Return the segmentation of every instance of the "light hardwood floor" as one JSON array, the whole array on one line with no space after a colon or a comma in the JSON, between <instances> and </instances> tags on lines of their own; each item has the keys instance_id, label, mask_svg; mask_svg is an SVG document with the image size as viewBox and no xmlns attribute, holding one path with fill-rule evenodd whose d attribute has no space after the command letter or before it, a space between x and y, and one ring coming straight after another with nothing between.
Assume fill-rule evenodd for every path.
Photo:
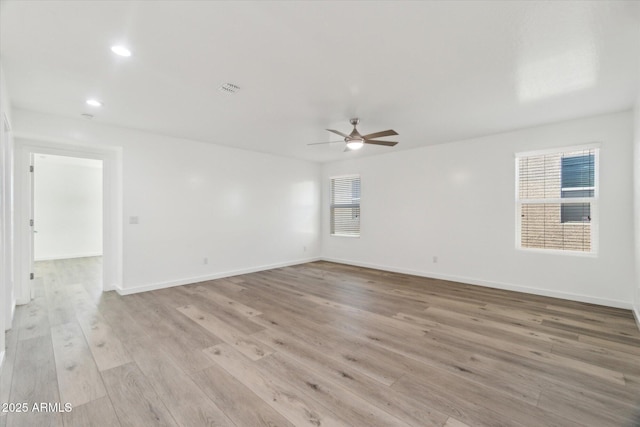
<instances>
[{"instance_id":1,"label":"light hardwood floor","mask_svg":"<svg viewBox=\"0 0 640 427\"><path fill-rule=\"evenodd\" d=\"M313 263L122 297L113 292L100 293L100 258L37 263L36 297L29 305L18 307L14 327L7 335L7 359L2 372L0 396L3 403L69 402L74 406L70 413L1 413L0 426L268 426L598 426L631 426L640 404L640 334L629 311L329 263Z\"/></svg>"}]
</instances>

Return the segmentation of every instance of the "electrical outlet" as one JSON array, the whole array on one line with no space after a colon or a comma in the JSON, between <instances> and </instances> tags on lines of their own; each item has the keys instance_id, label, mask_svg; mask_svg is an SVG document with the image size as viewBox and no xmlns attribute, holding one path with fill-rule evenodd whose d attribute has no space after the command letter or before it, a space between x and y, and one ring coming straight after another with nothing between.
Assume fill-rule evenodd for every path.
<instances>
[{"instance_id":1,"label":"electrical outlet","mask_svg":"<svg viewBox=\"0 0 640 427\"><path fill-rule=\"evenodd\" d=\"M139 224L139 217L137 216L130 216L129 219L129 224Z\"/></svg>"},{"instance_id":2,"label":"electrical outlet","mask_svg":"<svg viewBox=\"0 0 640 427\"><path fill-rule=\"evenodd\" d=\"M209 261L208 257L204 257L203 260L203 264L205 264L205 265L209 263Z\"/></svg>"},{"instance_id":3,"label":"electrical outlet","mask_svg":"<svg viewBox=\"0 0 640 427\"><path fill-rule=\"evenodd\" d=\"M438 263L438 258L437 256L433 256L432 260L434 264L435 263Z\"/></svg>"},{"instance_id":4,"label":"electrical outlet","mask_svg":"<svg viewBox=\"0 0 640 427\"><path fill-rule=\"evenodd\" d=\"M307 251L307 247L305 246L303 246L303 251L306 252Z\"/></svg>"}]
</instances>

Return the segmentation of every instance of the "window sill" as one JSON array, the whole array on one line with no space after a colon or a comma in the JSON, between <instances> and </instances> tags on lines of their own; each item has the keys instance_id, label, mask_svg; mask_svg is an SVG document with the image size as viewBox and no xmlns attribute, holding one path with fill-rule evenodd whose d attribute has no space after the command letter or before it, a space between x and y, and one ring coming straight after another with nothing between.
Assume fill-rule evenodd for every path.
<instances>
[{"instance_id":1,"label":"window sill","mask_svg":"<svg viewBox=\"0 0 640 427\"><path fill-rule=\"evenodd\" d=\"M340 234L330 234L331 237L338 237L355 238L360 238L360 235L356 235Z\"/></svg>"},{"instance_id":2,"label":"window sill","mask_svg":"<svg viewBox=\"0 0 640 427\"><path fill-rule=\"evenodd\" d=\"M528 252L544 254L555 255L572 256L588 258L597 258L599 253L595 251L589 252L578 251L572 250L546 249L540 248L536 248L516 247L516 250L524 252Z\"/></svg>"}]
</instances>

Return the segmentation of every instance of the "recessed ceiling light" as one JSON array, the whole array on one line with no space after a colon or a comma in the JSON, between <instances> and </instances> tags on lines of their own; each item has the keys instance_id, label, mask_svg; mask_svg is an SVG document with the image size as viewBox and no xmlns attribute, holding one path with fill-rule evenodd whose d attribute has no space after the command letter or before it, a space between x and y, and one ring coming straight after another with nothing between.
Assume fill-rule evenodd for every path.
<instances>
[{"instance_id":1,"label":"recessed ceiling light","mask_svg":"<svg viewBox=\"0 0 640 427\"><path fill-rule=\"evenodd\" d=\"M219 88L219 90L223 92L233 94L231 93L235 93L241 88L237 85L232 83L223 83Z\"/></svg>"},{"instance_id":2,"label":"recessed ceiling light","mask_svg":"<svg viewBox=\"0 0 640 427\"><path fill-rule=\"evenodd\" d=\"M99 101L95 99L89 99L86 101L86 105L87 104L94 107L100 107L103 105L102 102Z\"/></svg>"},{"instance_id":3,"label":"recessed ceiling light","mask_svg":"<svg viewBox=\"0 0 640 427\"><path fill-rule=\"evenodd\" d=\"M120 56L126 57L130 57L132 54L130 50L124 46L120 45L116 45L111 47L111 51L116 54Z\"/></svg>"}]
</instances>

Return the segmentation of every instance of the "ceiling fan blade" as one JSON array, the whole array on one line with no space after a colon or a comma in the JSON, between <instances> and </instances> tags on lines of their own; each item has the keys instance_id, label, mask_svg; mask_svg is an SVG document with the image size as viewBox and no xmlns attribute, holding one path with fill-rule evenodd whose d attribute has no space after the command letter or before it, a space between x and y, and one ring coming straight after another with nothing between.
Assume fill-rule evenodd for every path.
<instances>
[{"instance_id":1,"label":"ceiling fan blade","mask_svg":"<svg viewBox=\"0 0 640 427\"><path fill-rule=\"evenodd\" d=\"M398 135L397 131L391 130L384 130L386 131L382 131L362 136L365 140L368 139L372 139L380 137Z\"/></svg>"},{"instance_id":2,"label":"ceiling fan blade","mask_svg":"<svg viewBox=\"0 0 640 427\"><path fill-rule=\"evenodd\" d=\"M338 131L337 130L327 129L326 130L328 131L336 134L341 136L345 138L347 138L349 135L346 134Z\"/></svg>"},{"instance_id":3,"label":"ceiling fan blade","mask_svg":"<svg viewBox=\"0 0 640 427\"><path fill-rule=\"evenodd\" d=\"M382 145L387 146L394 146L398 144L398 142L386 141L366 140L363 142L366 144Z\"/></svg>"},{"instance_id":4,"label":"ceiling fan blade","mask_svg":"<svg viewBox=\"0 0 640 427\"><path fill-rule=\"evenodd\" d=\"M326 142L312 143L306 144L309 145L313 145L328 144L332 143L345 142L341 140L339 141L330 141Z\"/></svg>"}]
</instances>

